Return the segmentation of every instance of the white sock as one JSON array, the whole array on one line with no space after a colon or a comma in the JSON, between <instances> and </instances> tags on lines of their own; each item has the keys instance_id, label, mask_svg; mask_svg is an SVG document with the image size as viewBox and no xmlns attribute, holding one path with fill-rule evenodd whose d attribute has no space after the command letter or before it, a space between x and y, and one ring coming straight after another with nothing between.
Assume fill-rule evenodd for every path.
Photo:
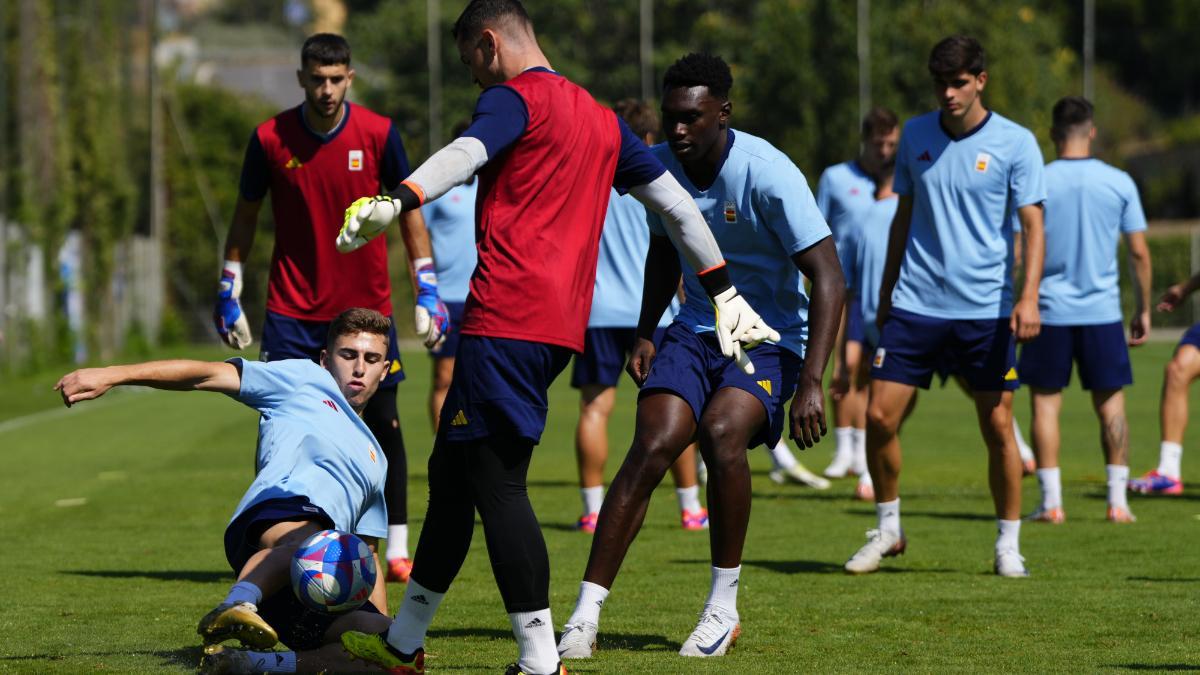
<instances>
[{"instance_id":1,"label":"white sock","mask_svg":"<svg viewBox=\"0 0 1200 675\"><path fill-rule=\"evenodd\" d=\"M386 559L391 560L402 558L410 558L408 547L408 524L388 525L387 545L386 550Z\"/></svg>"},{"instance_id":2,"label":"white sock","mask_svg":"<svg viewBox=\"0 0 1200 675\"><path fill-rule=\"evenodd\" d=\"M430 591L410 577L400 608L387 632L387 641L392 647L405 654L411 654L423 646L427 630L445 594Z\"/></svg>"},{"instance_id":3,"label":"white sock","mask_svg":"<svg viewBox=\"0 0 1200 675\"><path fill-rule=\"evenodd\" d=\"M768 449L773 464L773 468L777 470L781 469L786 470L797 464L797 461L787 444L785 440L781 438L775 446Z\"/></svg>"},{"instance_id":4,"label":"white sock","mask_svg":"<svg viewBox=\"0 0 1200 675\"><path fill-rule=\"evenodd\" d=\"M1021 520L1009 520L997 519L998 529L998 534L995 547L997 552L1005 550L1011 550L1019 553L1019 535Z\"/></svg>"},{"instance_id":5,"label":"white sock","mask_svg":"<svg viewBox=\"0 0 1200 675\"><path fill-rule=\"evenodd\" d=\"M296 653L292 651L247 651L245 653L250 660L251 672L258 673L271 673L278 672L287 673L296 672Z\"/></svg>"},{"instance_id":6,"label":"white sock","mask_svg":"<svg viewBox=\"0 0 1200 675\"><path fill-rule=\"evenodd\" d=\"M1020 456L1023 462L1035 459L1032 449L1023 437L1015 415L1012 420L1013 431Z\"/></svg>"},{"instance_id":7,"label":"white sock","mask_svg":"<svg viewBox=\"0 0 1200 675\"><path fill-rule=\"evenodd\" d=\"M866 432L865 428L853 428L852 433L853 445L852 468L856 474L863 475L868 475L868 470L866 452Z\"/></svg>"},{"instance_id":8,"label":"white sock","mask_svg":"<svg viewBox=\"0 0 1200 675\"><path fill-rule=\"evenodd\" d=\"M692 512L698 511L702 508L699 499L699 486L695 485L687 488L676 488L676 492L679 504L680 510Z\"/></svg>"},{"instance_id":9,"label":"white sock","mask_svg":"<svg viewBox=\"0 0 1200 675\"><path fill-rule=\"evenodd\" d=\"M737 613L736 604L741 566L733 568L721 568L713 566L712 571L712 584L706 605L719 607L736 617Z\"/></svg>"},{"instance_id":10,"label":"white sock","mask_svg":"<svg viewBox=\"0 0 1200 675\"><path fill-rule=\"evenodd\" d=\"M1178 480L1181 476L1181 458L1183 450L1181 444L1167 441L1163 441L1160 446L1160 457L1159 464L1157 469L1158 473Z\"/></svg>"},{"instance_id":11,"label":"white sock","mask_svg":"<svg viewBox=\"0 0 1200 675\"><path fill-rule=\"evenodd\" d=\"M1106 471L1108 494L1108 504L1113 507L1128 508L1126 493L1129 475L1129 466L1107 464Z\"/></svg>"},{"instance_id":12,"label":"white sock","mask_svg":"<svg viewBox=\"0 0 1200 675\"><path fill-rule=\"evenodd\" d=\"M518 663L522 671L528 673L555 673L559 660L551 617L550 608L529 612L518 612L509 614L513 632L519 646L519 658Z\"/></svg>"},{"instance_id":13,"label":"white sock","mask_svg":"<svg viewBox=\"0 0 1200 675\"><path fill-rule=\"evenodd\" d=\"M575 609L567 623L574 625L582 623L590 623L598 626L600 612L610 591L592 582L583 581L580 585L580 589Z\"/></svg>"},{"instance_id":14,"label":"white sock","mask_svg":"<svg viewBox=\"0 0 1200 675\"><path fill-rule=\"evenodd\" d=\"M853 443L853 427L835 427L834 431L835 445L835 461L839 458L844 458L849 459L853 457L854 448Z\"/></svg>"},{"instance_id":15,"label":"white sock","mask_svg":"<svg viewBox=\"0 0 1200 675\"><path fill-rule=\"evenodd\" d=\"M1040 468L1036 470L1037 479L1042 493L1041 507L1045 510L1062 507L1061 487L1061 475L1059 466L1051 468Z\"/></svg>"},{"instance_id":16,"label":"white sock","mask_svg":"<svg viewBox=\"0 0 1200 675\"><path fill-rule=\"evenodd\" d=\"M256 606L261 603L263 594L260 588L252 582L244 581L237 581L231 588L227 596L222 604L237 604L243 602L248 602Z\"/></svg>"},{"instance_id":17,"label":"white sock","mask_svg":"<svg viewBox=\"0 0 1200 675\"><path fill-rule=\"evenodd\" d=\"M592 487L584 487L580 489L583 505L583 511L585 515L599 512L603 502L603 486L599 485Z\"/></svg>"},{"instance_id":18,"label":"white sock","mask_svg":"<svg viewBox=\"0 0 1200 675\"><path fill-rule=\"evenodd\" d=\"M900 499L899 498L888 502L877 502L876 505L878 520L878 528L882 531L886 531L898 534L902 532L900 517Z\"/></svg>"}]
</instances>

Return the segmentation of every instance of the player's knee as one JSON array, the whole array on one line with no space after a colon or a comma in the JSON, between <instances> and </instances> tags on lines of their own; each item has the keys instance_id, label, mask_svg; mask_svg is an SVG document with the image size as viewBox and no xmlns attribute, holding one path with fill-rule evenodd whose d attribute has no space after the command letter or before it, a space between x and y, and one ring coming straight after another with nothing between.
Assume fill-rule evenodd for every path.
<instances>
[{"instance_id":1,"label":"player's knee","mask_svg":"<svg viewBox=\"0 0 1200 675\"><path fill-rule=\"evenodd\" d=\"M700 446L704 451L706 462L716 465L724 464L736 460L746 453L744 435L744 431L736 421L723 418L705 419L699 431L699 438Z\"/></svg>"},{"instance_id":2,"label":"player's knee","mask_svg":"<svg viewBox=\"0 0 1200 675\"><path fill-rule=\"evenodd\" d=\"M1171 387L1186 387L1192 380L1196 369L1194 364L1192 363L1193 359L1186 357L1181 354L1177 354L1165 367L1165 377L1167 385Z\"/></svg>"},{"instance_id":3,"label":"player's knee","mask_svg":"<svg viewBox=\"0 0 1200 675\"><path fill-rule=\"evenodd\" d=\"M903 415L903 411L898 412L889 410L873 400L868 406L866 417L868 433L882 434L889 436L896 434Z\"/></svg>"}]
</instances>

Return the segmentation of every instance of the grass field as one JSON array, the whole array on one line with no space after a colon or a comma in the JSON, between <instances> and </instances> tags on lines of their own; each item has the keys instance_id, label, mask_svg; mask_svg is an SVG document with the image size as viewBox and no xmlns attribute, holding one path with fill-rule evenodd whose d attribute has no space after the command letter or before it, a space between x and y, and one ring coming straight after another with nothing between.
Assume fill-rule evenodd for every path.
<instances>
[{"instance_id":1,"label":"grass field","mask_svg":"<svg viewBox=\"0 0 1200 675\"><path fill-rule=\"evenodd\" d=\"M676 656L707 594L709 569L706 535L680 531L670 481L658 493L602 617L599 655L590 661L567 664L578 672L996 672L1200 670L1200 495L1193 490L1177 498L1131 499L1139 523L1120 527L1104 522L1104 474L1093 415L1083 393L1071 389L1065 401L1063 466L1066 525L1024 525L1021 544L1033 577L1025 580L998 579L991 574L994 522L985 480L985 457L970 407L954 388L926 393L903 435L906 451L902 490L909 553L868 578L848 577L840 568L875 521L872 506L851 500L852 481L841 481L826 493L770 483L764 451L751 452L755 498L739 599L744 635L728 657L701 662ZM0 388L0 518L7 543L23 543L3 585L12 592L0 607L0 672L192 671L200 658L195 620L222 598L231 580L220 542L232 509L252 477L255 413L218 394L121 391L68 411L57 407L50 389L58 373L6 381ZM590 541L571 527L580 510L572 447L576 395L563 376L553 389L549 426L531 471L530 491L544 528L552 563L552 608L558 628L570 613ZM517 655L480 535L430 634L428 668L437 671L498 672ZM1157 460L1157 393L1171 344L1152 344L1134 352L1136 385L1129 390L1133 473L1145 471ZM424 466L431 440L425 413L428 359L409 353L409 381L401 386L401 416L410 453L413 542L424 511ZM611 476L632 434L633 388L625 381L613 422ZM832 451L832 438L802 457L815 471L826 466ZM1036 482L1026 479L1025 513L1037 499ZM1198 431L1193 424L1185 446L1194 457ZM1027 429L1028 401L1022 392L1017 403ZM389 588L394 610L401 588Z\"/></svg>"}]
</instances>

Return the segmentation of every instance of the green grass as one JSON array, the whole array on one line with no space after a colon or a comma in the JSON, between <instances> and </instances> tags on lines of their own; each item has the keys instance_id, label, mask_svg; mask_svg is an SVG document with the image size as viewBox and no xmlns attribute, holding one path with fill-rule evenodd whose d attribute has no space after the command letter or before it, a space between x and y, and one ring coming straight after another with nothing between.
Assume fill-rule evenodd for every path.
<instances>
[{"instance_id":1,"label":"green grass","mask_svg":"<svg viewBox=\"0 0 1200 675\"><path fill-rule=\"evenodd\" d=\"M827 493L775 485L767 480L765 452L753 450L754 504L739 601L745 634L725 659L684 661L674 653L691 628L709 587L707 536L680 531L669 481L655 496L647 523L625 563L603 615L598 658L570 665L579 672L1098 671L1200 668L1195 602L1200 585L1200 498L1193 492L1174 499L1132 499L1139 523L1121 528L1104 522L1103 461L1088 400L1077 388L1069 391L1063 411L1065 526L1025 525L1021 544L1033 577L1010 581L990 575L994 527L985 479L985 457L969 404L954 388L926 393L903 436L906 451L902 490L909 553L870 577L847 577L839 568L875 523L871 506L851 500L852 482L839 482ZM3 383L0 424L0 522L17 556L6 577L7 599L0 609L0 672L177 671L193 669L199 657L194 622L222 596L231 580L220 546L223 527L252 474L256 414L220 395L126 390L74 409L14 420L19 415L54 409L55 397L46 393L58 373ZM570 528L579 510L572 445L576 397L563 376L553 389L550 422L531 471L531 496L542 520L552 562L552 607L557 627L569 616L590 541ZM471 556L437 617L428 641L430 670L498 672L516 653L479 533L473 543ZM1128 391L1134 474L1150 468L1157 457L1157 393L1171 345L1155 343L1134 352L1137 384ZM401 387L401 413L412 466L410 499L415 541L424 507L424 466L431 440L424 409L428 359L408 353L409 381ZM632 434L633 390L626 381L612 422L612 474ZM823 469L833 448L831 439L802 457L811 468ZM1026 480L1025 512L1037 498L1036 483ZM1022 424L1029 418L1024 393L1018 400ZM1198 446L1194 428L1185 446ZM391 587L393 610L401 589Z\"/></svg>"}]
</instances>

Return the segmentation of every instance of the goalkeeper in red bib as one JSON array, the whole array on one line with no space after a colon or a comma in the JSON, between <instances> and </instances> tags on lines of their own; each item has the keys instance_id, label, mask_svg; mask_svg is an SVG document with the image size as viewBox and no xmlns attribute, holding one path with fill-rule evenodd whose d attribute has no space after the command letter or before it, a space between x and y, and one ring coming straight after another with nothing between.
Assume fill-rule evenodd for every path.
<instances>
[{"instance_id":1,"label":"goalkeeper in red bib","mask_svg":"<svg viewBox=\"0 0 1200 675\"><path fill-rule=\"evenodd\" d=\"M249 255L263 198L270 192L276 230L261 345L262 361L319 357L331 320L348 307L366 307L390 317L392 310L385 240L378 240L351 255L339 255L331 239L341 226L346 204L362 194L395 188L410 172L402 142L391 120L344 100L354 76L349 45L343 37L319 33L304 41L297 78L305 93L305 102L262 123L250 137L242 169L238 202L227 240L214 322L225 343L244 350L253 340L238 298L243 284L243 263ZM406 582L411 568L407 546L407 462L396 406L397 386L404 378L394 327L388 339L390 371L362 415L388 459L387 506L389 521L387 540L388 580ZM419 210L404 215L401 229L415 279L417 332L429 347L437 344L448 325L448 312L438 296L429 235Z\"/></svg>"},{"instance_id":2,"label":"goalkeeper in red bib","mask_svg":"<svg viewBox=\"0 0 1200 675\"><path fill-rule=\"evenodd\" d=\"M757 316L732 285L720 252L695 202L628 127L584 90L553 70L539 47L528 15L518 0L474 0L460 15L453 30L460 56L483 89L469 130L433 155L388 198L372 198L352 209L337 244L350 251L384 230L399 213L409 212L478 174L476 241L479 260L471 279L455 368L429 464L429 504L405 598L389 630L381 634L346 633L342 640L349 653L400 672L423 672L425 635L435 613L467 555L478 510L492 566L521 654L508 673L561 673L549 607L549 560L541 531L527 496L526 476L532 452L545 426L548 386L583 346L597 264L598 247L611 187L631 193L662 218L665 231L693 269L720 314L717 331L722 352L752 371L743 347L780 336Z\"/></svg>"}]
</instances>

